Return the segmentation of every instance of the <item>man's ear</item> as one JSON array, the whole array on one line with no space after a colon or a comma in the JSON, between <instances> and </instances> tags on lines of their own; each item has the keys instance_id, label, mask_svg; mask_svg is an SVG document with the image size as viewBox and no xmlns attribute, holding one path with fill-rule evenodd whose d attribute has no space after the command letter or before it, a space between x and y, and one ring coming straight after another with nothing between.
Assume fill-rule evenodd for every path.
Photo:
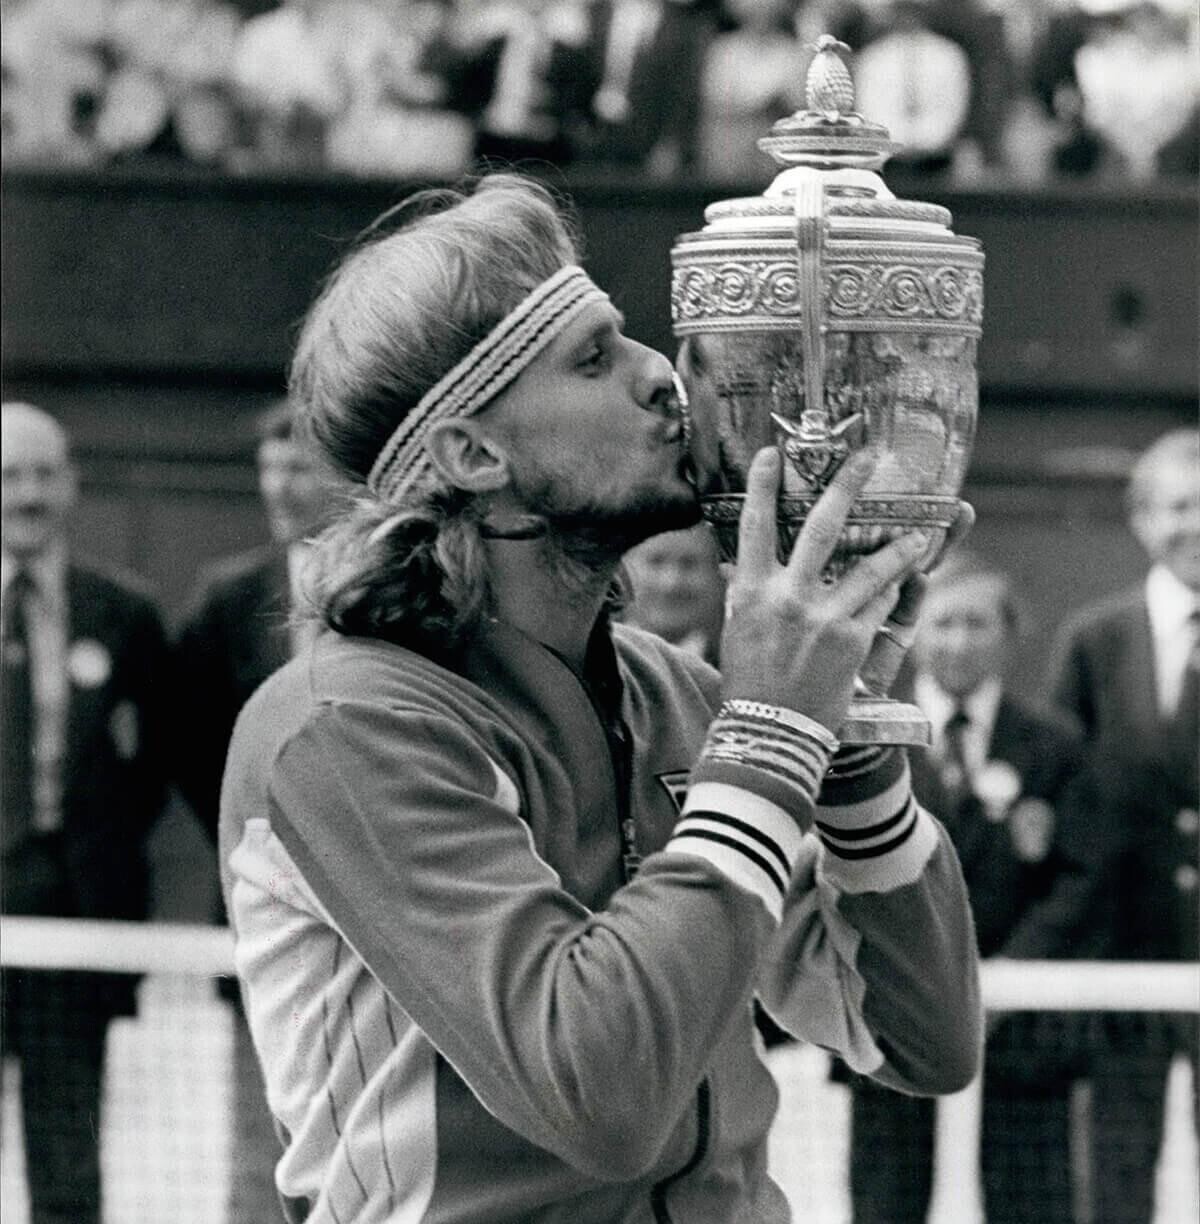
<instances>
[{"instance_id":1,"label":"man's ear","mask_svg":"<svg viewBox=\"0 0 1200 1224\"><path fill-rule=\"evenodd\" d=\"M509 467L506 452L476 421L469 418L460 418L437 423L432 426L426 440L426 449L431 461L443 479L453 487L474 493L496 492L505 487L509 480Z\"/></svg>"}]
</instances>

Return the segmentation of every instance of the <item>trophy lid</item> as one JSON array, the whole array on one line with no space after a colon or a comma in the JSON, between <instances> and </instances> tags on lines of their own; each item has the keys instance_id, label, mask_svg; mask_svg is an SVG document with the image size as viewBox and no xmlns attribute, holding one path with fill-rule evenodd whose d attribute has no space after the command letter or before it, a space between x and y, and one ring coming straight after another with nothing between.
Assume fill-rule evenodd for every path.
<instances>
[{"instance_id":1,"label":"trophy lid","mask_svg":"<svg viewBox=\"0 0 1200 1224\"><path fill-rule=\"evenodd\" d=\"M768 135L758 140L757 145L783 166L808 166L821 169L849 167L877 170L902 147L892 140L887 128L865 118L855 110L855 96L852 77L841 56L850 54L850 47L830 35L822 35L817 41L806 79L806 108L776 122Z\"/></svg>"},{"instance_id":2,"label":"trophy lid","mask_svg":"<svg viewBox=\"0 0 1200 1224\"><path fill-rule=\"evenodd\" d=\"M842 57L850 53L849 46L830 35L822 35L816 42L806 78L806 107L780 120L757 143L782 169L761 196L712 202L705 210L706 233L712 235L768 229L787 224L800 184L819 174L825 188L827 220L841 233L847 225L870 227L876 234L884 223L898 236L956 238L950 233L951 213L941 205L897 199L877 171L903 146L892 140L888 129L856 112L853 79Z\"/></svg>"}]
</instances>

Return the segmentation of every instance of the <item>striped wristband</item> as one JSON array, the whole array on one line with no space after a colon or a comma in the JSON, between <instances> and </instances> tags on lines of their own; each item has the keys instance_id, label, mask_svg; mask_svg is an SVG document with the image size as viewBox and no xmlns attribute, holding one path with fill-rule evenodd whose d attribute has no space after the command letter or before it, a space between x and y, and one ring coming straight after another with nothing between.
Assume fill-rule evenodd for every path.
<instances>
[{"instance_id":1,"label":"striped wristband","mask_svg":"<svg viewBox=\"0 0 1200 1224\"><path fill-rule=\"evenodd\" d=\"M794 808L805 817L820 788L821 780L839 741L822 725L796 711L752 701L737 699L724 702L710 727L700 759L692 776L693 782L710 778L744 786L788 810Z\"/></svg>"},{"instance_id":2,"label":"striped wristband","mask_svg":"<svg viewBox=\"0 0 1200 1224\"><path fill-rule=\"evenodd\" d=\"M837 741L824 727L796 712L750 701L726 701L718 711L692 775L683 813L665 850L703 858L736 884L758 896L777 922L781 917L784 899L812 814L814 800Z\"/></svg>"}]
</instances>

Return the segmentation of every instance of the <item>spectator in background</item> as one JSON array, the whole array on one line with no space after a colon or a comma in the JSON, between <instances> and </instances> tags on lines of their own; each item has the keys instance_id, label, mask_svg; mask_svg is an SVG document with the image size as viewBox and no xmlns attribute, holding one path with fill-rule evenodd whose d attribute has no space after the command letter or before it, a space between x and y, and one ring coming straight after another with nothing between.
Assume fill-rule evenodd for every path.
<instances>
[{"instance_id":1,"label":"spectator in background","mask_svg":"<svg viewBox=\"0 0 1200 1224\"><path fill-rule=\"evenodd\" d=\"M529 158L562 165L573 161L590 120L590 106L596 83L588 49L589 30L586 10L573 0L501 0L487 5L459 4L440 37L431 44L424 66L446 80L448 105L471 118L477 127L474 155L482 159L516 163Z\"/></svg>"},{"instance_id":2,"label":"spectator in background","mask_svg":"<svg viewBox=\"0 0 1200 1224\"><path fill-rule=\"evenodd\" d=\"M1011 67L1001 16L988 12L972 0L896 0L863 25L861 48L854 70L860 112L885 126L904 147L889 163L894 170L911 173L938 173L949 171L968 178L986 164L998 163L1003 155L1003 135L1011 88Z\"/></svg>"},{"instance_id":3,"label":"spectator in background","mask_svg":"<svg viewBox=\"0 0 1200 1224\"><path fill-rule=\"evenodd\" d=\"M291 407L283 401L266 412L260 420L256 459L259 488L273 540L270 544L223 561L202 579L192 610L186 617L174 649L174 691L186 694L175 736L175 773L180 789L215 845L222 772L234 722L248 696L302 645L306 630L301 628L302 578L309 537L317 531L332 503L332 486L308 449L295 435ZM234 1004L233 1174L230 1191L229 1219L259 1222L281 1218L272 1172L282 1150L266 1107L262 1082L235 986L227 995Z\"/></svg>"},{"instance_id":4,"label":"spectator in background","mask_svg":"<svg viewBox=\"0 0 1200 1224\"><path fill-rule=\"evenodd\" d=\"M1140 456L1131 473L1128 495L1130 527L1151 561L1144 583L1080 611L1063 626L1056 641L1051 692L1058 705L1080 723L1109 779L1120 853L1106 894L1111 902L1109 954L1121 959L1196 959L1198 955L1198 774L1200 659L1200 432L1190 426L1165 433ZM1195 1018L1120 1013L1105 1016L1105 1040L1093 1057L1091 1139L1095 1224L1145 1224L1153 1214L1154 1171L1162 1139L1166 1077L1175 1054L1186 1051L1192 1059L1193 1093L1200 1089Z\"/></svg>"},{"instance_id":5,"label":"spectator in background","mask_svg":"<svg viewBox=\"0 0 1200 1224\"><path fill-rule=\"evenodd\" d=\"M595 75L587 156L595 162L644 170L655 178L668 178L696 165L702 77L707 50L715 31L715 4L710 0L594 0L589 9L591 28L590 42Z\"/></svg>"},{"instance_id":6,"label":"spectator in background","mask_svg":"<svg viewBox=\"0 0 1200 1224\"><path fill-rule=\"evenodd\" d=\"M970 895L981 957L1057 958L1096 953L1097 891L1102 875L1103 847L1093 846L1087 778L1081 771L1082 749L1069 727L1024 705L1004 689L1008 658L1018 627L1018 611L1009 579L979 558L960 552L932 574L912 653L915 699L933 727L932 750L910 752L915 794L945 824L957 849ZM1029 1224L1072 1219L1069 1142L1069 1104L1072 1080L1080 1074L1082 1044L1075 1022L1042 1012L993 1016L984 1058L981 1152L984 1197L988 1224ZM924 1224L931 1196L935 1105L855 1078L852 1088L851 1185L855 1224Z\"/></svg>"},{"instance_id":7,"label":"spectator in background","mask_svg":"<svg viewBox=\"0 0 1200 1224\"><path fill-rule=\"evenodd\" d=\"M474 144L474 128L468 118L448 108L446 80L428 68L428 55L445 30L450 10L449 0L370 0L381 24L376 34L360 41L347 107L331 123L326 147L330 167L358 174L389 175L395 177L456 177L468 168Z\"/></svg>"},{"instance_id":8,"label":"spectator in background","mask_svg":"<svg viewBox=\"0 0 1200 1224\"><path fill-rule=\"evenodd\" d=\"M0 584L2 608L3 762L0 822L3 914L97 919L144 919L148 903L146 843L165 798L166 644L158 610L149 598L124 581L77 563L69 556L66 525L77 498L77 477L64 431L49 414L27 403L5 403L0 410L3 479L0 500ZM20 1062L22 1112L33 1224L99 1224L101 1202L99 1135L105 1036L110 1019L135 1012L135 980L125 975L5 970L1 984L3 1054Z\"/></svg>"},{"instance_id":9,"label":"spectator in background","mask_svg":"<svg viewBox=\"0 0 1200 1224\"><path fill-rule=\"evenodd\" d=\"M1053 158L1054 169L1061 174L1150 177L1155 174L1195 176L1200 168L1200 100L1195 68L1198 21L1194 5L1149 3L1144 0L1076 0L1075 4L1050 16L1034 49L1031 72L1034 93L1058 129Z\"/></svg>"},{"instance_id":10,"label":"spectator in background","mask_svg":"<svg viewBox=\"0 0 1200 1224\"><path fill-rule=\"evenodd\" d=\"M180 158L201 164L220 164L232 158L242 138L230 78L230 65L241 19L233 7L218 0L111 0L107 25L107 51L115 66L108 80L95 127L100 148L109 156L152 155Z\"/></svg>"},{"instance_id":11,"label":"spectator in background","mask_svg":"<svg viewBox=\"0 0 1200 1224\"><path fill-rule=\"evenodd\" d=\"M1124 5L1113 21L1095 31L1074 53L1074 74L1079 90L1083 123L1103 141L1118 174L1143 182L1165 170L1196 173L1197 109L1200 97L1195 45L1189 45L1186 26L1170 17L1158 3L1146 1ZM1175 154L1183 154L1184 164L1177 164Z\"/></svg>"},{"instance_id":12,"label":"spectator in background","mask_svg":"<svg viewBox=\"0 0 1200 1224\"><path fill-rule=\"evenodd\" d=\"M104 56L105 10L103 0L29 0L3 6L3 37L0 41L0 63L3 69L3 158L72 163L88 162L95 159L94 118L105 88L106 68Z\"/></svg>"},{"instance_id":13,"label":"spectator in background","mask_svg":"<svg viewBox=\"0 0 1200 1224\"><path fill-rule=\"evenodd\" d=\"M317 168L326 163L329 134L336 121L350 109L356 87L371 79L374 58L391 43L391 28L382 13L364 0L285 0L278 8L248 19L241 28L234 51L232 76L251 131L256 158L266 167Z\"/></svg>"},{"instance_id":14,"label":"spectator in background","mask_svg":"<svg viewBox=\"0 0 1200 1224\"><path fill-rule=\"evenodd\" d=\"M767 134L774 121L804 107L806 70L811 53L799 44L794 28L797 0L726 0L725 9L735 28L717 35L708 48L702 78L702 113L700 142L700 173L713 180L766 180L775 163L757 147L757 139Z\"/></svg>"},{"instance_id":15,"label":"spectator in background","mask_svg":"<svg viewBox=\"0 0 1200 1224\"><path fill-rule=\"evenodd\" d=\"M955 40L933 30L922 0L897 0L888 8L885 27L860 50L854 69L857 109L874 121L884 124L903 148L892 160L892 166L917 173L939 173L951 169L957 145L963 135L971 103L971 64L965 49Z\"/></svg>"},{"instance_id":16,"label":"spectator in background","mask_svg":"<svg viewBox=\"0 0 1200 1224\"><path fill-rule=\"evenodd\" d=\"M624 555L624 565L630 588L630 597L623 619L653 633L717 666L723 620L725 586L719 563L718 549L710 528L704 523L692 527L653 536Z\"/></svg>"}]
</instances>

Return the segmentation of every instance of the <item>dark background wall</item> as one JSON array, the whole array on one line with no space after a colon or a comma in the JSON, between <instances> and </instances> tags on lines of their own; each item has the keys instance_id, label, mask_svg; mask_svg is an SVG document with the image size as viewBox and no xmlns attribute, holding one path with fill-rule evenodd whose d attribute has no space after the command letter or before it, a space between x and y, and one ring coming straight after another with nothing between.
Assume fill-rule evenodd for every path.
<instances>
[{"instance_id":1,"label":"dark background wall","mask_svg":"<svg viewBox=\"0 0 1200 1224\"><path fill-rule=\"evenodd\" d=\"M85 173L24 169L3 174L1 242L4 399L31 399L58 415L73 437L84 480L75 544L89 555L139 571L155 585L173 622L205 561L266 539L253 479L252 420L281 391L294 331L321 279L358 231L412 186L358 180L241 178L137 169ZM1123 189L945 192L897 181L893 191L949 205L958 231L982 238L987 258L979 433L966 492L980 513L973 543L1014 573L1032 614L1032 630L1021 646L1013 679L1016 689L1036 697L1043 679L1049 634L1067 611L1138 576L1142 562L1124 527L1121 486L1131 456L1166 427L1196 420L1197 354L1196 199L1190 190L1155 187L1148 196ZM579 209L589 268L626 314L631 335L669 352L669 247L676 234L701 226L705 204L729 195L758 193L762 183L737 191L580 180L557 182ZM215 890L211 853L184 812L174 810L159 833L159 917L205 919Z\"/></svg>"}]
</instances>

